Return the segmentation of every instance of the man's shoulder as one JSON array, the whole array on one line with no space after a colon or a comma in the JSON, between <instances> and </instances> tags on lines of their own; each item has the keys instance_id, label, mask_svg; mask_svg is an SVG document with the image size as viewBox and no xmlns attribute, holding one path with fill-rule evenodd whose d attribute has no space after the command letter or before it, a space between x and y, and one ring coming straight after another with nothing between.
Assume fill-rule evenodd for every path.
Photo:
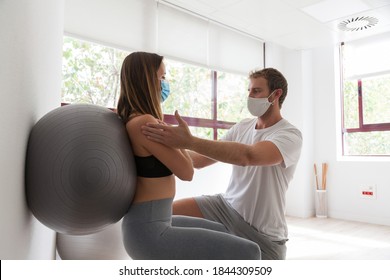
<instances>
[{"instance_id":1,"label":"man's shoulder","mask_svg":"<svg viewBox=\"0 0 390 280\"><path fill-rule=\"evenodd\" d=\"M300 133L300 130L294 125L287 120L286 119L282 119L280 122L280 127L284 129L297 131L298 132Z\"/></svg>"},{"instance_id":2,"label":"man's shoulder","mask_svg":"<svg viewBox=\"0 0 390 280\"><path fill-rule=\"evenodd\" d=\"M283 119L273 127L270 137L281 137L283 138L288 137L292 137L297 140L299 139L302 140L302 134L300 130L294 125L285 119Z\"/></svg>"}]
</instances>

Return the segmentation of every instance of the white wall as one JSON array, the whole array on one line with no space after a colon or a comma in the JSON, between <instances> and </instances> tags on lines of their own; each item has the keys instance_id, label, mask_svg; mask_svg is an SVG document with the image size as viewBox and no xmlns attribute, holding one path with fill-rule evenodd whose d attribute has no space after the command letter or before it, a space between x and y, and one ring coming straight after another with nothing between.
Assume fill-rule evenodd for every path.
<instances>
[{"instance_id":1,"label":"white wall","mask_svg":"<svg viewBox=\"0 0 390 280\"><path fill-rule=\"evenodd\" d=\"M230 179L231 165L223 163L217 163L202 169L196 170L192 182L187 182L181 181L177 178L175 200L183 198L196 196L207 195L211 195L221 193L223 193L226 189Z\"/></svg>"},{"instance_id":2,"label":"white wall","mask_svg":"<svg viewBox=\"0 0 390 280\"><path fill-rule=\"evenodd\" d=\"M302 132L303 138L303 144L301 156L293 179L290 183L286 198L286 214L291 216L308 217L314 215L314 200L311 174L313 158L313 110L312 101L313 103L311 68L312 61L310 51L300 51L290 50L272 43L267 43L265 50L266 59L265 60L266 67L272 67L277 69L283 73L288 82L288 93L281 111L283 117L298 128Z\"/></svg>"},{"instance_id":3,"label":"white wall","mask_svg":"<svg viewBox=\"0 0 390 280\"><path fill-rule=\"evenodd\" d=\"M0 5L0 83L1 87L0 134L0 220L1 228L0 251L0 259L53 259L55 255L54 240L54 232L48 229L37 221L31 214L26 205L24 182L24 171L26 150L29 133L35 122L46 113L60 104L61 71L63 26L63 0L1 0Z\"/></svg>"},{"instance_id":4,"label":"white wall","mask_svg":"<svg viewBox=\"0 0 390 280\"><path fill-rule=\"evenodd\" d=\"M339 99L340 97L338 55L338 50L336 46L335 47L319 48L312 51L312 63L314 91L313 90L314 100L313 106L315 114L313 116L315 125L314 128L314 158L317 163L326 162L329 164L329 174L327 182L328 188L328 200L329 216L335 218L387 225L390 225L390 163L389 159L383 159L359 160L349 161L340 157L340 124ZM360 186L369 186L374 184L377 189L377 196L376 200L362 199L359 195Z\"/></svg>"}]
</instances>

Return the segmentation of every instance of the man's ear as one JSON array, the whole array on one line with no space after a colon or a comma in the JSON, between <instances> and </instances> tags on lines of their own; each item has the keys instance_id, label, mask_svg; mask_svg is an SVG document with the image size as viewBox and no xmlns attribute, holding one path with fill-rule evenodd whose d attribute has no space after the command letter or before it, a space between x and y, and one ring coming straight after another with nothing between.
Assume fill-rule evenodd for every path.
<instances>
[{"instance_id":1,"label":"man's ear","mask_svg":"<svg viewBox=\"0 0 390 280\"><path fill-rule=\"evenodd\" d=\"M276 89L274 95L275 95L274 98L278 100L277 101L279 108L281 107L280 104L279 100L282 95L283 91L282 89Z\"/></svg>"},{"instance_id":2,"label":"man's ear","mask_svg":"<svg viewBox=\"0 0 390 280\"><path fill-rule=\"evenodd\" d=\"M283 92L283 90L281 89L277 89L275 93L275 97L276 97L280 98Z\"/></svg>"}]
</instances>

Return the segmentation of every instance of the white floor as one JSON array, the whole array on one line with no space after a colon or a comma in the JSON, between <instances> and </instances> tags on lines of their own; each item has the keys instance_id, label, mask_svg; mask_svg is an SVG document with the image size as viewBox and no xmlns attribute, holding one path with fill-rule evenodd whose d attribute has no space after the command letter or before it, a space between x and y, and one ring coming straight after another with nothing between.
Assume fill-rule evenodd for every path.
<instances>
[{"instance_id":1,"label":"white floor","mask_svg":"<svg viewBox=\"0 0 390 280\"><path fill-rule=\"evenodd\" d=\"M287 221L289 229L289 240L287 243L287 259L290 260L390 260L390 226L385 226L346 221L328 218L312 218L304 219L292 217L287 217Z\"/></svg>"}]
</instances>

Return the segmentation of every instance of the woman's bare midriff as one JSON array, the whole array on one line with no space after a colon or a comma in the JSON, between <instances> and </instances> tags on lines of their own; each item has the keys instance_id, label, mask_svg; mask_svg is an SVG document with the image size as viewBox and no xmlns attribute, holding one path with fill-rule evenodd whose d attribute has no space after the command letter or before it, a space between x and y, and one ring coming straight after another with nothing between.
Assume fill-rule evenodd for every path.
<instances>
[{"instance_id":1,"label":"woman's bare midriff","mask_svg":"<svg viewBox=\"0 0 390 280\"><path fill-rule=\"evenodd\" d=\"M132 203L139 202L143 202L147 201L158 200L168 198L173 198L175 195L175 176L172 175L164 177L154 178L137 177L137 181L136 192Z\"/></svg>"}]
</instances>

